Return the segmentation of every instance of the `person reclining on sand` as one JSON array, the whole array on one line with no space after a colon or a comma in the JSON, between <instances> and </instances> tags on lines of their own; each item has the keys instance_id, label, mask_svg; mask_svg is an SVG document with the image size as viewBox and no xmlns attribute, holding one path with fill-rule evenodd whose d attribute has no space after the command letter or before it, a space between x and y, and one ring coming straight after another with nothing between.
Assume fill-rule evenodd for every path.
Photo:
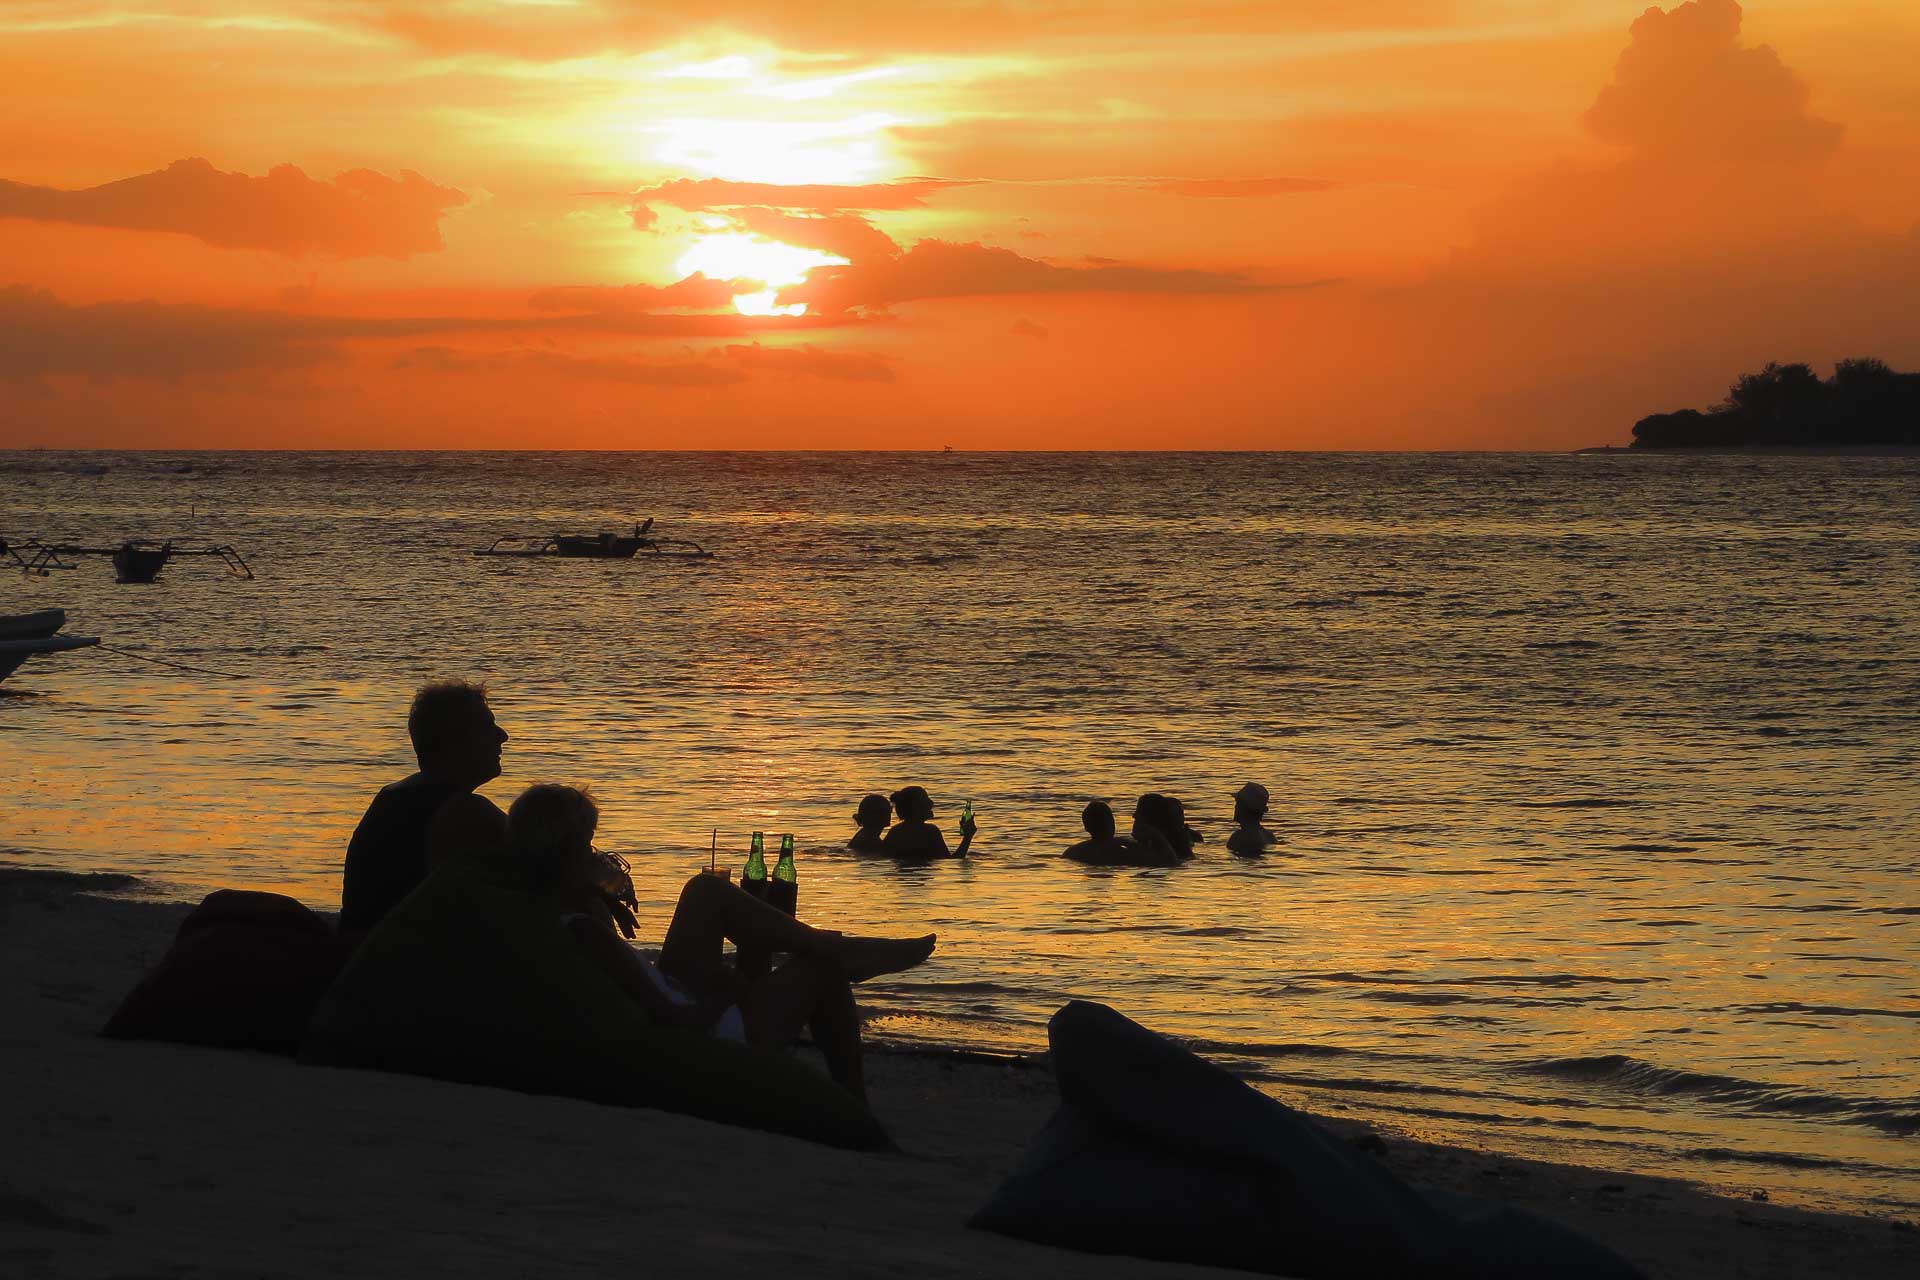
<instances>
[{"instance_id":1,"label":"person reclining on sand","mask_svg":"<svg viewBox=\"0 0 1920 1280\"><path fill-rule=\"evenodd\" d=\"M849 850L860 852L879 852L883 849L886 830L894 812L888 797L877 794L869 794L861 800L854 816L859 831L845 845Z\"/></svg>"},{"instance_id":2,"label":"person reclining on sand","mask_svg":"<svg viewBox=\"0 0 1920 1280\"><path fill-rule=\"evenodd\" d=\"M1133 817L1132 837L1140 852L1134 865L1175 865L1192 857L1189 829L1185 825L1183 810L1177 801L1159 793L1145 793L1138 799Z\"/></svg>"},{"instance_id":3,"label":"person reclining on sand","mask_svg":"<svg viewBox=\"0 0 1920 1280\"><path fill-rule=\"evenodd\" d=\"M649 960L618 938L604 904L605 861L591 847L599 811L589 794L571 787L545 783L529 788L510 807L507 817L508 853L531 872L534 882L559 893L564 922L579 946L657 1024L684 1027L771 1050L787 1047L803 1027L809 1028L835 1082L865 1101L859 1019L850 985L884 974L903 971L922 963L935 948L935 934L911 939L864 938L813 928L757 900L721 877L696 873L683 886L657 962ZM724 941L789 954L791 959L763 976L748 980L722 958Z\"/></svg>"},{"instance_id":4,"label":"person reclining on sand","mask_svg":"<svg viewBox=\"0 0 1920 1280\"><path fill-rule=\"evenodd\" d=\"M1228 850L1237 854L1250 855L1262 853L1279 838L1261 824L1268 810L1269 798L1267 790L1258 783L1248 782L1234 794L1234 818L1237 828L1227 841Z\"/></svg>"},{"instance_id":5,"label":"person reclining on sand","mask_svg":"<svg viewBox=\"0 0 1920 1280\"><path fill-rule=\"evenodd\" d=\"M927 792L919 786L908 786L892 794L890 801L900 820L886 834L882 848L888 855L904 858L965 857L968 853L978 825L970 818L963 818L961 824L961 842L957 849L949 851L941 830L930 822L936 810Z\"/></svg>"},{"instance_id":6,"label":"person reclining on sand","mask_svg":"<svg viewBox=\"0 0 1920 1280\"><path fill-rule=\"evenodd\" d=\"M450 847L464 847L470 834L503 829L504 818L494 804L471 794L501 773L501 749L509 739L489 708L484 686L451 680L424 685L415 695L408 716L408 730L420 769L415 773L382 789L374 798L350 840L344 864L339 932L352 940L364 935L426 878L432 862L430 833L442 808L457 797L468 797Z\"/></svg>"},{"instance_id":7,"label":"person reclining on sand","mask_svg":"<svg viewBox=\"0 0 1920 1280\"><path fill-rule=\"evenodd\" d=\"M1137 862L1142 850L1133 840L1117 836L1115 815L1107 803L1095 799L1086 806L1082 814L1082 822L1090 837L1068 848L1063 857L1091 865L1125 865Z\"/></svg>"}]
</instances>

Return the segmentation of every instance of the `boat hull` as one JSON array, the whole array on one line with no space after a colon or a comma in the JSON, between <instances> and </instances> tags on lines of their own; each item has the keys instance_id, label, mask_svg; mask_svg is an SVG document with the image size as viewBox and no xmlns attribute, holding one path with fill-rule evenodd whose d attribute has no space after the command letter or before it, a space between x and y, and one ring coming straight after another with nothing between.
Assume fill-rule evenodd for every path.
<instances>
[{"instance_id":1,"label":"boat hull","mask_svg":"<svg viewBox=\"0 0 1920 1280\"><path fill-rule=\"evenodd\" d=\"M61 652L97 645L100 641L95 637L69 636L47 636L36 638L0 639L0 682L4 680L29 658L38 654Z\"/></svg>"},{"instance_id":2,"label":"boat hull","mask_svg":"<svg viewBox=\"0 0 1920 1280\"><path fill-rule=\"evenodd\" d=\"M554 554L564 558L632 559L642 544L641 539L608 535L595 537L579 536L558 536L553 539Z\"/></svg>"},{"instance_id":3,"label":"boat hull","mask_svg":"<svg viewBox=\"0 0 1920 1280\"><path fill-rule=\"evenodd\" d=\"M51 636L65 626L66 616L63 610L51 609L23 615L0 615L0 640L38 639Z\"/></svg>"}]
</instances>

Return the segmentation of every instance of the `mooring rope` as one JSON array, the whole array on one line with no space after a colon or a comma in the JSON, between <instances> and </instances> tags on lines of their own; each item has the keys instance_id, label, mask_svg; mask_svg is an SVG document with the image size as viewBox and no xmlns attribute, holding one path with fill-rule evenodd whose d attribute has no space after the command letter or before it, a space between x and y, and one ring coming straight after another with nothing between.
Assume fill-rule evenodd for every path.
<instances>
[{"instance_id":1,"label":"mooring rope","mask_svg":"<svg viewBox=\"0 0 1920 1280\"><path fill-rule=\"evenodd\" d=\"M146 662L195 673L212 675L235 679L243 679L248 678L242 674L188 665L149 656L137 652L103 644L94 646L104 651Z\"/></svg>"}]
</instances>

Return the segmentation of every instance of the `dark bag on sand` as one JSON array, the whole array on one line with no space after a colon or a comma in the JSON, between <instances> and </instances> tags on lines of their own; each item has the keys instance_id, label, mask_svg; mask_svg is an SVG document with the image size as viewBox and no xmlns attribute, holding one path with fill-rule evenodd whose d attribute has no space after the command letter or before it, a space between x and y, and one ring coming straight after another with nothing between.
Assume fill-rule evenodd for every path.
<instances>
[{"instance_id":1,"label":"dark bag on sand","mask_svg":"<svg viewBox=\"0 0 1920 1280\"><path fill-rule=\"evenodd\" d=\"M181 923L172 945L159 962L126 997L103 1029L104 1036L127 1039L149 1039L292 1054L298 1049L313 1010L344 964L346 952L326 920L296 901L280 894L222 889L206 897Z\"/></svg>"},{"instance_id":2,"label":"dark bag on sand","mask_svg":"<svg viewBox=\"0 0 1920 1280\"><path fill-rule=\"evenodd\" d=\"M566 927L560 903L522 882L522 871L476 852L440 867L374 929L316 1011L300 1054L303 1062L389 1071L676 1112L862 1150L891 1145L875 1119L854 1097L804 1061L686 1029L653 1026L637 1003L588 959Z\"/></svg>"},{"instance_id":3,"label":"dark bag on sand","mask_svg":"<svg viewBox=\"0 0 1920 1280\"><path fill-rule=\"evenodd\" d=\"M1635 1267L1594 1241L1535 1214L1408 1186L1368 1156L1284 1105L1103 1005L1073 1001L1054 1015L1048 1031L1063 1103L1016 1169L968 1225L1056 1246L1247 1269L1311 1280L1376 1277L1513 1280L1545 1276L1563 1280L1641 1280Z\"/></svg>"}]
</instances>

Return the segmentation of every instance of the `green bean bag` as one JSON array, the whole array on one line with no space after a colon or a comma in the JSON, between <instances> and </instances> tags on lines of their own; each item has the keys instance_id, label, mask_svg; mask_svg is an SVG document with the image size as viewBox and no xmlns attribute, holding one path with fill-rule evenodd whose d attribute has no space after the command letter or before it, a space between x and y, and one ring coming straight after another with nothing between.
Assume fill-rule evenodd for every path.
<instances>
[{"instance_id":1,"label":"green bean bag","mask_svg":"<svg viewBox=\"0 0 1920 1280\"><path fill-rule=\"evenodd\" d=\"M385 918L360 947L313 1014L300 1055L303 1062L384 1070L676 1112L855 1149L881 1149L892 1145L866 1107L820 1072L788 1055L651 1024L644 1012L580 952L551 897L528 889L504 861L477 856L441 867Z\"/></svg>"}]
</instances>

